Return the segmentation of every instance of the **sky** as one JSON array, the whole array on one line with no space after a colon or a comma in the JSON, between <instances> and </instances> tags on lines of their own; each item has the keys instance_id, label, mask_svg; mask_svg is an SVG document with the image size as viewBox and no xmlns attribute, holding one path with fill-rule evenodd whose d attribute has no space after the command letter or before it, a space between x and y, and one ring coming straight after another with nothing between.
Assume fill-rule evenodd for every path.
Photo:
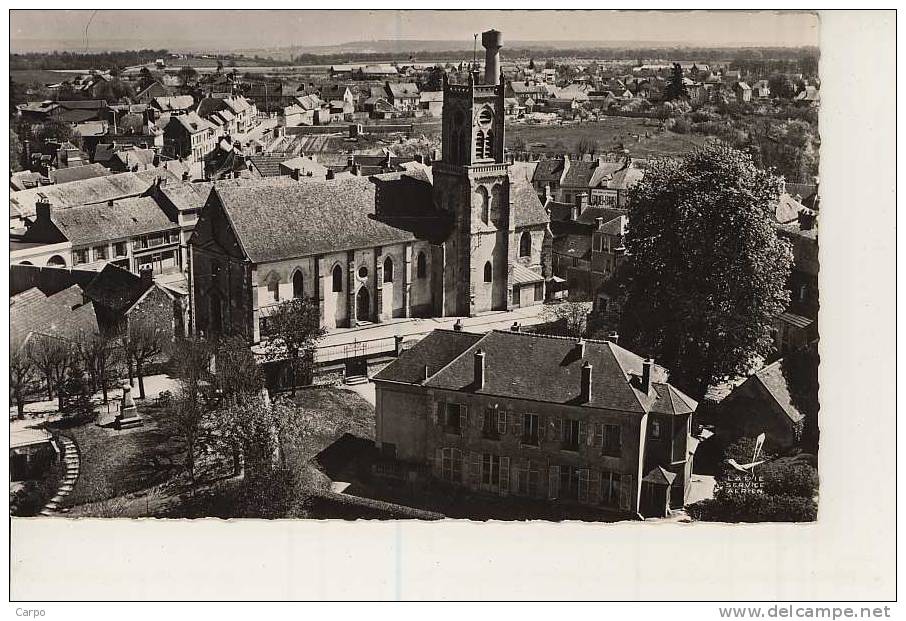
<instances>
[{"instance_id":1,"label":"sky","mask_svg":"<svg viewBox=\"0 0 906 621\"><path fill-rule=\"evenodd\" d=\"M70 49L84 49L86 25L90 49L147 47L231 49L252 48L272 48L297 45L333 45L346 42L388 39L471 40L473 34L493 27L503 32L505 40L540 41L563 40L600 41L642 41L717 46L757 45L770 46L818 45L818 18L813 14L785 12L701 12L533 11L356 11L222 10L11 10L10 19L12 51L39 49L52 42L66 43Z\"/></svg>"}]
</instances>

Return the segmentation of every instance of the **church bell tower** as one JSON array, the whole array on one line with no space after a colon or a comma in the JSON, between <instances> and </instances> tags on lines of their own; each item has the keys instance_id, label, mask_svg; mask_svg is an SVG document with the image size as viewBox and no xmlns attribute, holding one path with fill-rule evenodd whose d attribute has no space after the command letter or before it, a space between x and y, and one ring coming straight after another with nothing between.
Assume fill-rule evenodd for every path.
<instances>
[{"instance_id":1,"label":"church bell tower","mask_svg":"<svg viewBox=\"0 0 906 621\"><path fill-rule=\"evenodd\" d=\"M454 221L453 231L444 245L443 315L469 316L491 310L505 310L512 306L512 266L516 259L509 254L514 231L510 211L509 165L504 159L504 81L500 72L499 51L502 46L502 34L494 29L482 33L482 44L485 49L485 69L483 79L475 66L471 67L467 84L452 84L444 77L442 133L442 160L433 164L434 200L436 206L451 213Z\"/></svg>"}]
</instances>

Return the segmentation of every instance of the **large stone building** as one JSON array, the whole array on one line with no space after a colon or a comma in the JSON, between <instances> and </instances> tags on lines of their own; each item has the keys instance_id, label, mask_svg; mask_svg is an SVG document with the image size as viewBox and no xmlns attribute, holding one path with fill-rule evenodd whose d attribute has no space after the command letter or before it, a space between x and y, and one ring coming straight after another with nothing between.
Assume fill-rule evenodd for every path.
<instances>
[{"instance_id":1,"label":"large stone building","mask_svg":"<svg viewBox=\"0 0 906 621\"><path fill-rule=\"evenodd\" d=\"M539 498L594 506L628 515L660 516L684 504L688 497L695 442L691 436L692 416L698 404L668 383L666 370L612 343L507 331L478 334L437 329L373 377L376 388L376 443L383 455L418 472L427 465L436 478L476 491Z\"/></svg>"},{"instance_id":2,"label":"large stone building","mask_svg":"<svg viewBox=\"0 0 906 621\"><path fill-rule=\"evenodd\" d=\"M254 343L266 336L268 312L282 300L304 296L319 305L322 324L329 329L410 316L469 316L483 312L539 304L545 299L545 279L550 277L550 219L530 183L512 177L504 154L503 89L498 72L499 33L489 31L482 39L488 53L484 83L474 71L466 84L444 83L443 159L428 167L413 162L401 172L303 182L284 177L254 181L217 183L202 210L190 243L194 328L205 333L246 334Z\"/></svg>"}]
</instances>

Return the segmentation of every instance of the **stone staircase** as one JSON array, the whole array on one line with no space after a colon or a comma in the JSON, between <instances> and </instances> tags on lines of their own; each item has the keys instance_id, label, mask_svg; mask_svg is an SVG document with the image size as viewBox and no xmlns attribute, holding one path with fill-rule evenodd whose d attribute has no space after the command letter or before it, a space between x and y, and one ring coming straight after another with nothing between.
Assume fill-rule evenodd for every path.
<instances>
[{"instance_id":1,"label":"stone staircase","mask_svg":"<svg viewBox=\"0 0 906 621\"><path fill-rule=\"evenodd\" d=\"M60 513L60 506L63 501L72 491L79 474L80 466L80 459L77 445L69 438L65 436L59 436L59 443L62 450L64 466L64 471L63 482L54 497L50 499L40 512L41 516L52 516Z\"/></svg>"},{"instance_id":2,"label":"stone staircase","mask_svg":"<svg viewBox=\"0 0 906 621\"><path fill-rule=\"evenodd\" d=\"M356 385L367 384L369 381L368 377L364 375L353 375L345 377L345 385Z\"/></svg>"}]
</instances>

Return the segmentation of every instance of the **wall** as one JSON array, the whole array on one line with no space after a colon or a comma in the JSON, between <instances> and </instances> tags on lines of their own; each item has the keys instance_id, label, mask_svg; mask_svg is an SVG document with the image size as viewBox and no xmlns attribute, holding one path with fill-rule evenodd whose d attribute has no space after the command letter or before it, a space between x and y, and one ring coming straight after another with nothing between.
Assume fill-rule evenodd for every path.
<instances>
[{"instance_id":1,"label":"wall","mask_svg":"<svg viewBox=\"0 0 906 621\"><path fill-rule=\"evenodd\" d=\"M47 295L52 295L75 284L79 285L84 288L97 274L95 271L61 267L46 267L22 265L10 265L10 295L15 295L31 288L36 287Z\"/></svg>"},{"instance_id":2,"label":"wall","mask_svg":"<svg viewBox=\"0 0 906 621\"><path fill-rule=\"evenodd\" d=\"M375 438L377 447L381 448L383 444L389 443L395 446L397 460L423 463L426 453L426 428L430 410L428 397L423 390L406 385L397 385L375 382L376 392L375 414L376 420Z\"/></svg>"},{"instance_id":3,"label":"wall","mask_svg":"<svg viewBox=\"0 0 906 621\"><path fill-rule=\"evenodd\" d=\"M172 340L175 332L177 307L175 307L173 298L158 286L155 286L128 311L127 318L128 322L146 322L160 329L167 335L168 339Z\"/></svg>"}]
</instances>

